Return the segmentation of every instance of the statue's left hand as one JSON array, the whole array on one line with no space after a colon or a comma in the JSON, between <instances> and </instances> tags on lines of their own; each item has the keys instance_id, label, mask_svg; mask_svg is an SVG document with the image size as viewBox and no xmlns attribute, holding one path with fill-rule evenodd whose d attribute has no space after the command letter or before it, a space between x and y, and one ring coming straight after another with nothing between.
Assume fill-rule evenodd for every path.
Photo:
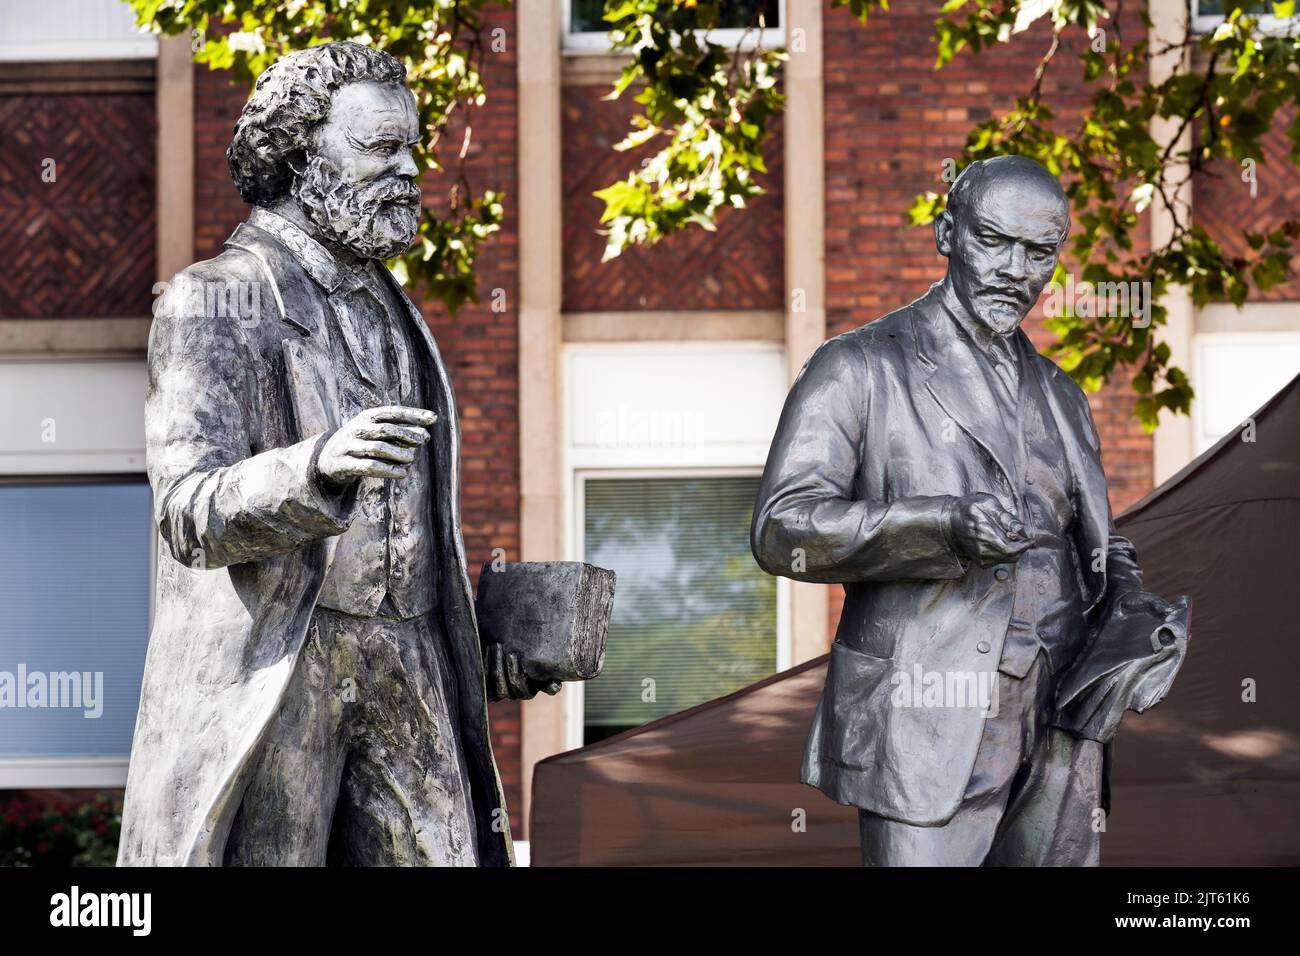
<instances>
[{"instance_id":1,"label":"statue's left hand","mask_svg":"<svg viewBox=\"0 0 1300 956\"><path fill-rule=\"evenodd\" d=\"M536 681L526 675L517 654L506 651L502 644L492 643L485 647L485 674L489 699L497 700L530 700L540 691L552 695L557 694L563 685L558 681Z\"/></svg>"}]
</instances>

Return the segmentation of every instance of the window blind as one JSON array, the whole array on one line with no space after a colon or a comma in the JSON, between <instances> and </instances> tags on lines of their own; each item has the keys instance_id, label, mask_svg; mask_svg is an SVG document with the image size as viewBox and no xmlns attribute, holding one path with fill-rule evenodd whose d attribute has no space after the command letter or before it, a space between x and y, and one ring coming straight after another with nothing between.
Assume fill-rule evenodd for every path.
<instances>
[{"instance_id":1,"label":"window blind","mask_svg":"<svg viewBox=\"0 0 1300 956\"><path fill-rule=\"evenodd\" d=\"M127 483L0 484L0 645L0 689L6 699L0 709L0 757L126 757L130 751L148 637L150 520L150 488L142 481ZM23 694L23 706L18 706L13 693Z\"/></svg>"},{"instance_id":2,"label":"window blind","mask_svg":"<svg viewBox=\"0 0 1300 956\"><path fill-rule=\"evenodd\" d=\"M749 546L749 530L758 477L717 478L634 478L590 479L585 482L584 560L617 572L617 586L603 673L585 685L585 721L588 741L700 704L773 674L776 662L776 580L756 567Z\"/></svg>"}]
</instances>

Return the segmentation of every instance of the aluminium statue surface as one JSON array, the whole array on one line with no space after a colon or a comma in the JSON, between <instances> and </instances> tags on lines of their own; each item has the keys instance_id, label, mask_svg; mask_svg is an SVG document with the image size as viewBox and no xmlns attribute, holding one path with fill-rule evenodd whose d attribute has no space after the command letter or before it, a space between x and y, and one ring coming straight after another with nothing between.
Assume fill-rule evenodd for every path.
<instances>
[{"instance_id":1,"label":"aluminium statue surface","mask_svg":"<svg viewBox=\"0 0 1300 956\"><path fill-rule=\"evenodd\" d=\"M240 195L254 208L214 259L192 265L174 279L157 307L150 340L146 456L160 540L157 601L126 792L119 863L142 865L511 865L510 831L488 729L487 696L522 698L559 689L558 681L530 678L513 654L481 647L460 528L458 424L448 373L421 314L381 262L410 248L422 213L413 148L420 140L419 116L400 61L352 42L331 42L284 56L262 75L237 124L227 158Z\"/></svg>"}]
</instances>

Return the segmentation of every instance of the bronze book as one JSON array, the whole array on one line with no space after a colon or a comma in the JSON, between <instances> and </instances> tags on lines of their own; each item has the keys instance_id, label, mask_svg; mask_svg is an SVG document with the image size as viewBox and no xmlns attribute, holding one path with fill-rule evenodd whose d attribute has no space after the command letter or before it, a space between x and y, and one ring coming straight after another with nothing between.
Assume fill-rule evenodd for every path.
<instances>
[{"instance_id":1,"label":"bronze book","mask_svg":"<svg viewBox=\"0 0 1300 956\"><path fill-rule=\"evenodd\" d=\"M615 572L580 562L547 562L501 563L487 562L480 573L476 608L482 644L498 643L518 657L525 675L535 681L580 681L596 677L602 668L615 586Z\"/></svg>"}]
</instances>

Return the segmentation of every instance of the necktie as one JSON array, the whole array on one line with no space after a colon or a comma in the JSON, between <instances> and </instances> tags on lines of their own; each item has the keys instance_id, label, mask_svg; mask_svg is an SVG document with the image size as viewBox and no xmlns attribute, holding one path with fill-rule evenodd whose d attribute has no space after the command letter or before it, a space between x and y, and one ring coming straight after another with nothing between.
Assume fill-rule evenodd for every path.
<instances>
[{"instance_id":1,"label":"necktie","mask_svg":"<svg viewBox=\"0 0 1300 956\"><path fill-rule=\"evenodd\" d=\"M999 378L1013 399L1018 395L1019 385L1015 357L1010 343L998 337L993 343L991 351L995 370Z\"/></svg>"}]
</instances>

